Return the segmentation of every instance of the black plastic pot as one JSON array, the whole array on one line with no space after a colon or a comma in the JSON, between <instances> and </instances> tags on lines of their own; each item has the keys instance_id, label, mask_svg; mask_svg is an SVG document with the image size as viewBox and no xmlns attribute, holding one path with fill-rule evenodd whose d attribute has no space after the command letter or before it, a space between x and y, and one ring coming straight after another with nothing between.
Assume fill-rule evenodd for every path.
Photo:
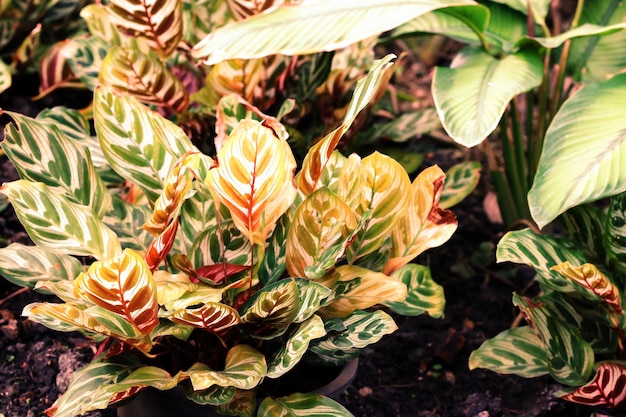
<instances>
[{"instance_id":1,"label":"black plastic pot","mask_svg":"<svg viewBox=\"0 0 626 417\"><path fill-rule=\"evenodd\" d=\"M286 376L276 381L270 381L264 386L264 390L276 396L281 396L296 392L308 392L317 393L338 400L340 395L351 383L355 376L358 366L358 359L347 363L344 367L332 368L304 366L295 368ZM146 389L137 394L132 400L117 409L117 417L173 417L177 416L192 417L216 417L221 415L216 412L212 406L203 406L187 399L180 390L161 391L153 389ZM310 388L311 381L317 381L317 388ZM302 380L302 384L297 383L298 379Z\"/></svg>"}]
</instances>

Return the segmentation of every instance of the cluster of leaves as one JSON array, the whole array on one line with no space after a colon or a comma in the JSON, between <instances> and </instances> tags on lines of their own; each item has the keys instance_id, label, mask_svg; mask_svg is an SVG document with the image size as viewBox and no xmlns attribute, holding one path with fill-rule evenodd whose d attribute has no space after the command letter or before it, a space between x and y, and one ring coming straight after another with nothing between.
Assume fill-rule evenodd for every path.
<instances>
[{"instance_id":1,"label":"cluster of leaves","mask_svg":"<svg viewBox=\"0 0 626 417\"><path fill-rule=\"evenodd\" d=\"M341 125L321 139L308 152L296 176L296 161L287 142L287 129L275 118L263 115L262 121L224 117L218 130L224 133L215 159L200 152L178 126L138 102L134 97L105 86L96 87L93 112L96 135L91 137L87 120L77 111L54 107L33 119L10 111L2 147L20 173L21 179L1 186L35 245L12 244L0 250L0 272L13 282L58 295L62 303L35 303L24 308L27 317L59 331L79 331L100 342L99 356L90 364L75 373L69 389L47 413L58 417L72 416L120 402L147 387L167 390L182 385L193 401L214 406L227 415L255 415L257 389L264 379L281 378L301 360L337 365L355 358L362 349L397 328L392 317L374 306L383 305L400 314L442 316L444 304L443 289L433 281L427 267L408 263L424 250L443 244L457 228L454 214L438 205L445 175L437 166L424 170L412 183L401 164L377 152L362 159L354 154L346 157L334 150L359 113L377 93L391 69L391 55L373 64L367 77L359 81ZM352 415L335 401L312 394L295 394L278 399L264 398L258 415ZM240 98L235 114L246 113L251 107Z\"/></svg>"}]
</instances>

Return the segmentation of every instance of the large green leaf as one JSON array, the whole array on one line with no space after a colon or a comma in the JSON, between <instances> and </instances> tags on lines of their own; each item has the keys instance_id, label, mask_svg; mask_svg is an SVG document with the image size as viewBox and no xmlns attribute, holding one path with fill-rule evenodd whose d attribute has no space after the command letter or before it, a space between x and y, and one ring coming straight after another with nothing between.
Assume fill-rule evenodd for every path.
<instances>
[{"instance_id":1,"label":"large green leaf","mask_svg":"<svg viewBox=\"0 0 626 417\"><path fill-rule=\"evenodd\" d=\"M469 358L469 369L484 368L502 374L513 374L528 378L536 377L548 374L547 356L542 342L529 327L520 327L507 330L486 341L476 350L472 352Z\"/></svg>"},{"instance_id":2,"label":"large green leaf","mask_svg":"<svg viewBox=\"0 0 626 417\"><path fill-rule=\"evenodd\" d=\"M8 246L0 249L0 274L5 278L15 284L32 288L40 281L72 280L83 271L83 267L80 261L74 257L52 252L37 246L28 246L17 243L13 243Z\"/></svg>"},{"instance_id":3,"label":"large green leaf","mask_svg":"<svg viewBox=\"0 0 626 417\"><path fill-rule=\"evenodd\" d=\"M488 54L478 47L467 47L456 56L449 68L441 67L435 69L432 92L436 106L446 132L457 142L470 148L482 142L497 126L509 101L519 94L537 87L542 82L543 66L540 55L534 50L519 51L499 59Z\"/></svg>"},{"instance_id":4,"label":"large green leaf","mask_svg":"<svg viewBox=\"0 0 626 417\"><path fill-rule=\"evenodd\" d=\"M331 293L331 290L323 285L309 280L296 278L295 280L298 286L299 294L299 308L294 319L294 323L300 323L308 319L318 311L320 307Z\"/></svg>"},{"instance_id":5,"label":"large green leaf","mask_svg":"<svg viewBox=\"0 0 626 417\"><path fill-rule=\"evenodd\" d=\"M121 253L121 247L117 236L97 216L94 210L89 207L72 202L55 190L41 183L35 183L23 180L3 184L0 191L9 197L22 224L33 241L38 245L55 252L67 254L93 256L98 259L106 259L111 258Z\"/></svg>"},{"instance_id":6,"label":"large green leaf","mask_svg":"<svg viewBox=\"0 0 626 417\"><path fill-rule=\"evenodd\" d=\"M340 2L322 1L318 2L288 3L269 13L261 14L233 24L217 29L195 46L192 52L196 58L205 58L208 64L214 64L224 60L236 58L255 58L274 54L301 55L317 52L335 50L394 28L420 15L437 9L454 6L466 6L477 5L471 0L410 0L406 1L394 0L349 0Z\"/></svg>"},{"instance_id":7,"label":"large green leaf","mask_svg":"<svg viewBox=\"0 0 626 417\"><path fill-rule=\"evenodd\" d=\"M517 231L508 232L501 239L497 246L496 257L498 262L512 262L525 264L535 268L541 283L557 291L568 292L576 291L576 285L551 269L556 265L568 261L575 266L579 266L585 263L584 253L570 241L534 233L530 228Z\"/></svg>"},{"instance_id":8,"label":"large green leaf","mask_svg":"<svg viewBox=\"0 0 626 417\"><path fill-rule=\"evenodd\" d=\"M548 13L550 4L550 0L492 0L499 3L507 5L513 9L517 10L523 13L528 15L532 15L535 22L543 22L545 18Z\"/></svg>"},{"instance_id":9,"label":"large green leaf","mask_svg":"<svg viewBox=\"0 0 626 417\"><path fill-rule=\"evenodd\" d=\"M267 417L355 417L349 411L340 404L333 400L318 394L308 394L296 393L285 397L275 398L267 397L261 404L257 415Z\"/></svg>"},{"instance_id":10,"label":"large green leaf","mask_svg":"<svg viewBox=\"0 0 626 417\"><path fill-rule=\"evenodd\" d=\"M626 129L623 124L623 116L626 111L626 101L622 100L626 92L626 74L619 74L607 81L584 87L564 103L547 130L544 145L535 179L528 196L530 209L533 219L542 228L567 209L583 203L597 200L604 197L614 195L626 190L626 166L622 163L626 156Z\"/></svg>"},{"instance_id":11,"label":"large green leaf","mask_svg":"<svg viewBox=\"0 0 626 417\"><path fill-rule=\"evenodd\" d=\"M559 47L568 40L584 37L605 36L613 34L626 28L626 23L618 23L618 24L607 26L602 26L590 24L585 24L578 27L562 33L556 36L548 37L529 37L524 39L519 42L519 45L524 45L530 42L535 42L546 48L554 49Z\"/></svg>"},{"instance_id":12,"label":"large green leaf","mask_svg":"<svg viewBox=\"0 0 626 417\"><path fill-rule=\"evenodd\" d=\"M426 313L433 317L438 318L443 317L445 305L444 289L432 279L430 270L427 266L412 264L408 264L390 274L392 278L395 278L407 285L408 293L405 302L388 302L384 304L396 313L408 316L416 316Z\"/></svg>"}]
</instances>

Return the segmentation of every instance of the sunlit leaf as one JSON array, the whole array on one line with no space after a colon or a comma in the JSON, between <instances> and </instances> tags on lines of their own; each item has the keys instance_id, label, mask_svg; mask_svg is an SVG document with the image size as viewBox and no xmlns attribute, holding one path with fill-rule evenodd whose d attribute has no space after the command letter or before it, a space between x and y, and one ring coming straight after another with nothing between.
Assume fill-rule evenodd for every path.
<instances>
[{"instance_id":1,"label":"sunlit leaf","mask_svg":"<svg viewBox=\"0 0 626 417\"><path fill-rule=\"evenodd\" d=\"M444 209L448 209L459 203L474 191L478 184L480 177L481 166L480 162L474 161L467 161L452 166L446 173L446 178L440 198L439 206Z\"/></svg>"},{"instance_id":2,"label":"sunlit leaf","mask_svg":"<svg viewBox=\"0 0 626 417\"><path fill-rule=\"evenodd\" d=\"M397 279L406 285L408 293L406 299L400 302L386 302L383 304L396 313L408 316L417 316L425 313L435 318L439 318L443 317L445 305L445 297L443 287L435 282L432 278L429 267L413 264L408 264L397 270L392 273L391 277Z\"/></svg>"},{"instance_id":3,"label":"sunlit leaf","mask_svg":"<svg viewBox=\"0 0 626 417\"><path fill-rule=\"evenodd\" d=\"M250 301L250 305L242 316L243 323L251 323L278 330L283 330L293 322L298 312L299 306L299 290L295 281L291 279L286 279L277 282L256 293Z\"/></svg>"},{"instance_id":4,"label":"sunlit leaf","mask_svg":"<svg viewBox=\"0 0 626 417\"><path fill-rule=\"evenodd\" d=\"M264 399L259 408L259 415L270 417L355 417L349 411L340 404L330 398L317 394L296 393L285 397L275 398L268 397Z\"/></svg>"},{"instance_id":5,"label":"sunlit leaf","mask_svg":"<svg viewBox=\"0 0 626 417\"><path fill-rule=\"evenodd\" d=\"M12 72L10 67L1 60L0 61L0 93L8 89L12 84Z\"/></svg>"},{"instance_id":6,"label":"sunlit leaf","mask_svg":"<svg viewBox=\"0 0 626 417\"><path fill-rule=\"evenodd\" d=\"M190 325L217 333L219 333L236 325L241 323L241 318L235 309L226 305L219 303L213 303L209 302L197 307L189 307L183 310L178 310L171 313L168 318L178 323Z\"/></svg>"}]
</instances>

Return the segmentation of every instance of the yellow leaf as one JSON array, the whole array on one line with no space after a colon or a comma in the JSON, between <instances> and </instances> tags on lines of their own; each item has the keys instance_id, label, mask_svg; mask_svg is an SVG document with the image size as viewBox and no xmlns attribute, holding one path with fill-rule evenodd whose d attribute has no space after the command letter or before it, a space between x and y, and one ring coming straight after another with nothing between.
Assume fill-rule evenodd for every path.
<instances>
[{"instance_id":1,"label":"yellow leaf","mask_svg":"<svg viewBox=\"0 0 626 417\"><path fill-rule=\"evenodd\" d=\"M445 177L444 172L436 165L422 171L411 185L411 192L412 196L409 202L409 208L405 215L400 218L398 224L391 233L392 247L389 260L385 266L383 272L390 274L409 262L427 249L439 246L446 242L456 230L458 224L456 217L451 211L442 209L438 205L442 190Z\"/></svg>"},{"instance_id":2,"label":"yellow leaf","mask_svg":"<svg viewBox=\"0 0 626 417\"><path fill-rule=\"evenodd\" d=\"M260 122L245 130L236 129L216 157L213 168L208 173L206 183L215 200L228 207L235 225L254 244L263 244L279 217L289 208L296 196L296 188L294 182L295 159L287 142L278 138L270 128Z\"/></svg>"}]
</instances>

